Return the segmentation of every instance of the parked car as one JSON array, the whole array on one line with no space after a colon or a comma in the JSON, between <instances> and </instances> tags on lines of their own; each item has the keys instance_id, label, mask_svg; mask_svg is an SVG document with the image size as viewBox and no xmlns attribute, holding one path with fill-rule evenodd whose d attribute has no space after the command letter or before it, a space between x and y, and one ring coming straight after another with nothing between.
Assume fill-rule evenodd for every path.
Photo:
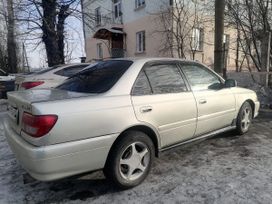
<instances>
[{"instance_id":1,"label":"parked car","mask_svg":"<svg viewBox=\"0 0 272 204\"><path fill-rule=\"evenodd\" d=\"M254 91L237 87L235 81L230 79L226 81L210 69L197 62L174 59L119 59L102 62L73 76L55 89L41 90L33 90L8 93L9 115L4 124L4 131L10 146L19 161L32 177L42 181L50 181L86 172L103 169L107 177L123 188L133 187L141 183L149 173L153 159L161 152L180 145L201 139L207 138L226 131L235 130L242 135L248 131L253 118L257 116L260 104Z\"/></svg>"},{"instance_id":2,"label":"parked car","mask_svg":"<svg viewBox=\"0 0 272 204\"><path fill-rule=\"evenodd\" d=\"M17 77L15 82L16 90L36 89L53 88L60 84L65 80L90 65L89 63L83 63L79 64L60 65L36 72L34 72L28 75L21 75Z\"/></svg>"},{"instance_id":3,"label":"parked car","mask_svg":"<svg viewBox=\"0 0 272 204\"><path fill-rule=\"evenodd\" d=\"M0 69L0 99L2 98L6 98L6 93L10 91L13 91L15 87L14 80L15 82L15 76L9 75L4 71L5 70Z\"/></svg>"}]
</instances>

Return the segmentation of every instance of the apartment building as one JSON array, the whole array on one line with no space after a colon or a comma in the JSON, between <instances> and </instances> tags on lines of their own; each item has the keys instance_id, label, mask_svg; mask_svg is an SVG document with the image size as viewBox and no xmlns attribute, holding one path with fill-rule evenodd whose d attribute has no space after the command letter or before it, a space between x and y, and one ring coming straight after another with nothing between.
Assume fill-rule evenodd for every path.
<instances>
[{"instance_id":1,"label":"apartment building","mask_svg":"<svg viewBox=\"0 0 272 204\"><path fill-rule=\"evenodd\" d=\"M207 12L206 6L208 1L202 0L189 0L181 1L184 5L177 4L175 0L82 0L83 13L87 60L98 60L111 58L128 57L175 57L198 60L210 66L213 66L214 46L214 20L212 11ZM226 34L224 37L226 52L226 56L225 60L229 67L235 67L235 51L228 48L236 42L235 32L230 29L226 29Z\"/></svg>"}]
</instances>

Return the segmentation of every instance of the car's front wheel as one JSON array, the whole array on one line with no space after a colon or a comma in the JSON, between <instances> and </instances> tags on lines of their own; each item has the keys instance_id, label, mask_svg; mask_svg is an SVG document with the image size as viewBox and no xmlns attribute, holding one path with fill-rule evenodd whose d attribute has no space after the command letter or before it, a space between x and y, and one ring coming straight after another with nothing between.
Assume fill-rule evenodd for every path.
<instances>
[{"instance_id":1,"label":"car's front wheel","mask_svg":"<svg viewBox=\"0 0 272 204\"><path fill-rule=\"evenodd\" d=\"M251 105L250 106L249 102L245 102L242 106L239 112L237 119L237 126L236 131L237 129L238 134L242 135L248 132L250 126L252 122L253 117L253 113Z\"/></svg>"},{"instance_id":2,"label":"car's front wheel","mask_svg":"<svg viewBox=\"0 0 272 204\"><path fill-rule=\"evenodd\" d=\"M131 188L138 185L145 179L149 172L153 161L155 152L154 145L151 139L147 135L142 132L136 131L130 131L125 133L122 137L113 147L111 151L105 167L104 172L107 178L111 180L120 187L124 189Z\"/></svg>"}]
</instances>

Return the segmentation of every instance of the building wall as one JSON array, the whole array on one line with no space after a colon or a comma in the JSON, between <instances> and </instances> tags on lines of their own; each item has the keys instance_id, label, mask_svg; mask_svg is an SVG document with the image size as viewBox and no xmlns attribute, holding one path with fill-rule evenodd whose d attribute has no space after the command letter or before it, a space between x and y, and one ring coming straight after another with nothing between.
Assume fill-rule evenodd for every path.
<instances>
[{"instance_id":1,"label":"building wall","mask_svg":"<svg viewBox=\"0 0 272 204\"><path fill-rule=\"evenodd\" d=\"M145 7L136 10L134 1L122 0L123 24L118 26L123 27L123 30L126 34L125 39L126 43L124 47L126 51L125 57L172 57L170 50L167 52L162 52L166 42L164 34L160 33L162 29L162 23L156 14L169 6L169 0L158 1L156 0L145 0L146 4ZM213 67L214 59L214 19L207 16L200 25L204 30L204 40L203 51L197 51L195 55L195 60L202 62L209 66ZM92 29L84 25L85 32L87 60L97 59L97 44L102 42L103 52L103 58L109 58L110 56L107 41L102 41L98 39L94 39L93 36L95 32L98 28L93 27ZM105 0L89 1L83 1L83 10L93 15L96 8L100 6L102 15L114 17L111 12L113 8L112 1ZM230 47L227 59L228 67L230 69L235 69L235 58L236 34L233 29L226 29L225 33L230 35ZM142 53L136 53L136 33L140 31L145 31L146 35L146 51ZM189 46L186 47L186 59L193 59L192 52ZM110 24L108 20L106 23L102 23L102 27L114 26L114 23ZM177 57L177 55L173 49L174 56ZM208 21L207 18L211 18Z\"/></svg>"},{"instance_id":2,"label":"building wall","mask_svg":"<svg viewBox=\"0 0 272 204\"><path fill-rule=\"evenodd\" d=\"M170 56L166 54L159 51L162 49L163 35L157 32L156 31L160 25L157 21L157 20L156 16L147 15L135 21L128 23L124 24L124 30L127 35L126 39L127 41L127 56L134 57L168 57ZM146 48L145 52L141 53L137 53L136 48L136 33L141 31L145 31L146 44Z\"/></svg>"},{"instance_id":3,"label":"building wall","mask_svg":"<svg viewBox=\"0 0 272 204\"><path fill-rule=\"evenodd\" d=\"M123 21L123 25L116 25L119 27L123 27L123 30L126 34L125 52L127 57L138 57L142 56L149 57L161 56L159 50L161 45L157 42L160 41L161 43L161 36L153 31L157 30L158 23L156 20L155 13L159 11L164 6L170 1L166 0L159 1L155 0L150 0L146 1L146 5L141 8L135 9L135 5L134 1L129 1L123 0L122 3ZM97 59L97 44L102 42L103 52L103 58L109 58L110 56L109 50L106 42L98 39L94 39L93 37L95 33L99 28L104 27L112 27L116 26L113 21L110 25L110 21L107 18L111 16L113 19L113 13L109 12L113 9L112 1L105 0L95 1L90 1L84 0L82 8L83 8L83 12L93 16L96 8L100 7L102 16L106 16L105 18L102 17L102 22L100 27L91 26L91 27L84 24L85 38L85 45L87 56L86 56L88 61L95 59ZM136 33L144 30L146 33L146 51L143 53L136 53ZM94 21L90 23L94 26Z\"/></svg>"}]
</instances>

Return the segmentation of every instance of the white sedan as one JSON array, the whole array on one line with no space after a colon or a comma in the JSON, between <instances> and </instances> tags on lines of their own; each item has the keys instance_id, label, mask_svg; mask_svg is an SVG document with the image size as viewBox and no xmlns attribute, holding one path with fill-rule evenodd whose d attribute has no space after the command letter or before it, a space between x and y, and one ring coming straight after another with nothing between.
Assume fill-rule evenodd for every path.
<instances>
[{"instance_id":1,"label":"white sedan","mask_svg":"<svg viewBox=\"0 0 272 204\"><path fill-rule=\"evenodd\" d=\"M16 77L15 84L15 88L17 91L29 89L36 89L53 88L60 84L65 80L75 74L79 72L91 64L87 63L82 63L80 64L75 64L63 65L57 66L50 68L28 75L20 75Z\"/></svg>"},{"instance_id":2,"label":"white sedan","mask_svg":"<svg viewBox=\"0 0 272 204\"><path fill-rule=\"evenodd\" d=\"M4 125L5 134L10 145L17 158L22 165L34 178L44 181L49 181L96 170L103 169L106 176L119 186L123 188L129 188L140 184L148 174L155 156L159 156L159 152L187 143L210 137L216 134L235 129L238 134L245 134L249 129L252 119L258 115L260 104L254 91L237 87L236 82L230 79L226 81L210 69L197 62L174 59L156 59L133 59L111 60L99 63L73 76L55 89L41 90L33 90L8 93L9 116Z\"/></svg>"}]
</instances>

